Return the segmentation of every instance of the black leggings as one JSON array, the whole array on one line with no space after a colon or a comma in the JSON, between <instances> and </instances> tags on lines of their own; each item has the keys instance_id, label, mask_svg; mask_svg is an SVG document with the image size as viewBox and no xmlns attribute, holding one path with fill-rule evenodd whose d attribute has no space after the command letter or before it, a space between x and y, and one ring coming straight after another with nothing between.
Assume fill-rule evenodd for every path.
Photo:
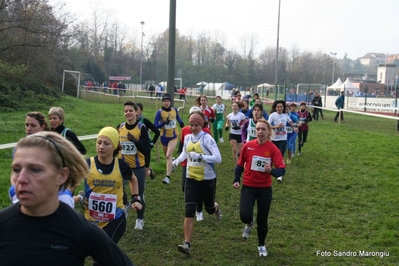
<instances>
[{"instance_id":1,"label":"black leggings","mask_svg":"<svg viewBox=\"0 0 399 266\"><path fill-rule=\"evenodd\" d=\"M283 157L287 147L287 140L283 140L279 141L272 141L272 143L276 145L280 151Z\"/></svg>"},{"instance_id":2,"label":"black leggings","mask_svg":"<svg viewBox=\"0 0 399 266\"><path fill-rule=\"evenodd\" d=\"M182 176L181 174L182 180L182 188L183 194L185 191L185 187L186 179L186 172L187 166L183 166L182 169ZM198 199L196 207L196 211L198 212L202 212L203 206L203 200L201 196ZM215 181L215 185L216 187L216 183Z\"/></svg>"},{"instance_id":3,"label":"black leggings","mask_svg":"<svg viewBox=\"0 0 399 266\"><path fill-rule=\"evenodd\" d=\"M300 153L301 151L301 147L302 149L303 145L307 140L308 130L299 130L298 135L298 149Z\"/></svg>"},{"instance_id":4,"label":"black leggings","mask_svg":"<svg viewBox=\"0 0 399 266\"><path fill-rule=\"evenodd\" d=\"M120 216L120 217L110 222L104 227L102 228L109 237L116 243L118 243L120 239L121 239L126 229L126 217L124 213ZM93 261L93 266L100 266L99 262Z\"/></svg>"},{"instance_id":5,"label":"black leggings","mask_svg":"<svg viewBox=\"0 0 399 266\"><path fill-rule=\"evenodd\" d=\"M268 230L268 216L271 204L272 198L272 187L260 188L254 187L250 187L243 185L241 190L240 207L240 218L243 223L248 224L252 223L253 217L253 209L256 200L257 202L257 216L256 223L257 221L258 246L264 246Z\"/></svg>"},{"instance_id":6,"label":"black leggings","mask_svg":"<svg viewBox=\"0 0 399 266\"><path fill-rule=\"evenodd\" d=\"M199 198L201 197L204 203L206 212L210 214L215 213L214 201L216 188L215 183L215 179L209 180L198 181L190 178L186 178L185 185L185 206L186 212L185 217L193 218L195 214L196 208L197 203Z\"/></svg>"}]
</instances>

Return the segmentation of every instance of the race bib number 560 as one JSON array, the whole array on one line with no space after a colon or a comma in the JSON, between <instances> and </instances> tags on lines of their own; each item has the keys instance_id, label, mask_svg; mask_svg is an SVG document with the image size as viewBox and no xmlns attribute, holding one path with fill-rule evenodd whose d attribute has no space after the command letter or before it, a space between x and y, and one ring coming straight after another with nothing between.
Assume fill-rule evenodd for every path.
<instances>
[{"instance_id":1,"label":"race bib number 560","mask_svg":"<svg viewBox=\"0 0 399 266\"><path fill-rule=\"evenodd\" d=\"M112 194L103 194L91 192L88 202L89 216L99 221L107 222L115 219L116 210L117 196Z\"/></svg>"}]
</instances>

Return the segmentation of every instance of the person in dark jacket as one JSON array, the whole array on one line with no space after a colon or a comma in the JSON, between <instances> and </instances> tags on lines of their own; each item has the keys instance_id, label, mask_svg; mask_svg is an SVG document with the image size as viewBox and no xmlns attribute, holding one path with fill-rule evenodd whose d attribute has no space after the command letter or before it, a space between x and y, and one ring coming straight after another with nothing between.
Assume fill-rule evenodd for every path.
<instances>
[{"instance_id":1,"label":"person in dark jacket","mask_svg":"<svg viewBox=\"0 0 399 266\"><path fill-rule=\"evenodd\" d=\"M335 119L334 117L334 122L337 122L337 120L340 114L340 121L343 122L344 122L344 116L342 111L340 111L341 108L342 110L344 106L345 96L344 90L341 90L340 95L336 100L335 103L336 106L339 110L336 114Z\"/></svg>"},{"instance_id":2,"label":"person in dark jacket","mask_svg":"<svg viewBox=\"0 0 399 266\"><path fill-rule=\"evenodd\" d=\"M323 115L322 109L319 107L322 107L322 99L319 92L315 92L315 96L312 101L313 109L313 116L314 120L318 120L319 116L319 112L323 120L325 119Z\"/></svg>"}]
</instances>

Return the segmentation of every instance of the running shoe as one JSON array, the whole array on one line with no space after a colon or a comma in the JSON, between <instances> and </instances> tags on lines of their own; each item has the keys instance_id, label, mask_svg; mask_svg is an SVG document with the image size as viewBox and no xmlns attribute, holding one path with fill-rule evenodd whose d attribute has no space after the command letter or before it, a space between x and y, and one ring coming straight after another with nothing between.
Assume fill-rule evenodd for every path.
<instances>
[{"instance_id":1,"label":"running shoe","mask_svg":"<svg viewBox=\"0 0 399 266\"><path fill-rule=\"evenodd\" d=\"M202 221L203 219L203 213L201 212L196 212L196 221Z\"/></svg>"},{"instance_id":2,"label":"running shoe","mask_svg":"<svg viewBox=\"0 0 399 266\"><path fill-rule=\"evenodd\" d=\"M143 230L144 224L144 223L143 219L136 219L136 223L134 229L141 230Z\"/></svg>"},{"instance_id":3,"label":"running shoe","mask_svg":"<svg viewBox=\"0 0 399 266\"><path fill-rule=\"evenodd\" d=\"M265 246L258 246L258 250L260 258L261 257L265 257L269 254L268 253Z\"/></svg>"},{"instance_id":4,"label":"running shoe","mask_svg":"<svg viewBox=\"0 0 399 266\"><path fill-rule=\"evenodd\" d=\"M190 254L190 248L191 248L189 243L185 241L182 241L184 242L180 245L178 245L178 251L188 255Z\"/></svg>"},{"instance_id":5,"label":"running shoe","mask_svg":"<svg viewBox=\"0 0 399 266\"><path fill-rule=\"evenodd\" d=\"M219 140L220 140L220 143L224 143L224 140L222 136Z\"/></svg>"},{"instance_id":6,"label":"running shoe","mask_svg":"<svg viewBox=\"0 0 399 266\"><path fill-rule=\"evenodd\" d=\"M276 179L281 182L283 181L283 180L282 176L281 176Z\"/></svg>"},{"instance_id":7,"label":"running shoe","mask_svg":"<svg viewBox=\"0 0 399 266\"><path fill-rule=\"evenodd\" d=\"M254 225L254 219L250 225L245 224L242 234L243 239L248 239L250 235L250 233Z\"/></svg>"},{"instance_id":8,"label":"running shoe","mask_svg":"<svg viewBox=\"0 0 399 266\"><path fill-rule=\"evenodd\" d=\"M169 177L165 177L162 182L165 184L168 184L169 186L170 182L170 178Z\"/></svg>"},{"instance_id":9,"label":"running shoe","mask_svg":"<svg viewBox=\"0 0 399 266\"><path fill-rule=\"evenodd\" d=\"M289 159L287 159L287 164L290 164L291 162L291 160Z\"/></svg>"},{"instance_id":10,"label":"running shoe","mask_svg":"<svg viewBox=\"0 0 399 266\"><path fill-rule=\"evenodd\" d=\"M218 220L221 220L223 215L219 205L217 205L219 204L215 202L215 206L217 206L217 210L215 211L215 215Z\"/></svg>"},{"instance_id":11,"label":"running shoe","mask_svg":"<svg viewBox=\"0 0 399 266\"><path fill-rule=\"evenodd\" d=\"M155 174L152 168L150 166L149 168L150 173L150 177L153 181L155 178Z\"/></svg>"}]
</instances>

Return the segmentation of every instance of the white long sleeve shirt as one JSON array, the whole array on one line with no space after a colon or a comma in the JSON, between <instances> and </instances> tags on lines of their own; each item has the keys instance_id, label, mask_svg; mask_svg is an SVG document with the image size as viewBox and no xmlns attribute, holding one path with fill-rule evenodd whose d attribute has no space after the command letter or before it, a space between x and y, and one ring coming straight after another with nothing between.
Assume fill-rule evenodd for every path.
<instances>
[{"instance_id":1,"label":"white long sleeve shirt","mask_svg":"<svg viewBox=\"0 0 399 266\"><path fill-rule=\"evenodd\" d=\"M184 139L184 144L181 155L176 159L179 163L187 159L187 166L186 177L198 180L210 180L215 178L216 174L214 170L214 163L221 163L222 160L221 155L216 143L210 134L209 134L202 131L196 135L192 134L186 135ZM189 154L190 152L194 152L202 154L202 159L198 160L192 159Z\"/></svg>"}]
</instances>

